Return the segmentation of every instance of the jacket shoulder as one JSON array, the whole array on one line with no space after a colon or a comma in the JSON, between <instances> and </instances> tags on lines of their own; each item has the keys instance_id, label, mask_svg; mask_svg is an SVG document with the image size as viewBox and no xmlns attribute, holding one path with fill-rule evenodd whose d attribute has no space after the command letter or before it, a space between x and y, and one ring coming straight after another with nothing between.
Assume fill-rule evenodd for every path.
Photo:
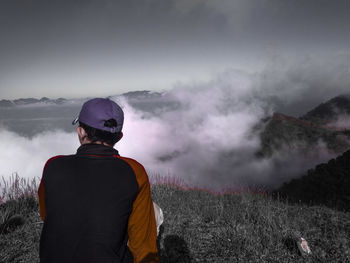
<instances>
[{"instance_id":1,"label":"jacket shoulder","mask_svg":"<svg viewBox=\"0 0 350 263\"><path fill-rule=\"evenodd\" d=\"M122 160L124 161L131 167L135 174L137 181L139 185L140 186L149 181L147 173L143 165L137 161L131 158L119 156L116 156L117 158Z\"/></svg>"},{"instance_id":2,"label":"jacket shoulder","mask_svg":"<svg viewBox=\"0 0 350 263\"><path fill-rule=\"evenodd\" d=\"M43 168L44 172L50 163L51 164L55 162L55 160L62 159L65 157L69 157L66 155L56 155L58 156L54 156L48 159L46 162L44 166L44 170Z\"/></svg>"},{"instance_id":3,"label":"jacket shoulder","mask_svg":"<svg viewBox=\"0 0 350 263\"><path fill-rule=\"evenodd\" d=\"M137 161L134 159L128 157L118 156L117 158L124 160L126 162L134 168L134 167L140 169L145 170L145 169L142 164Z\"/></svg>"}]
</instances>

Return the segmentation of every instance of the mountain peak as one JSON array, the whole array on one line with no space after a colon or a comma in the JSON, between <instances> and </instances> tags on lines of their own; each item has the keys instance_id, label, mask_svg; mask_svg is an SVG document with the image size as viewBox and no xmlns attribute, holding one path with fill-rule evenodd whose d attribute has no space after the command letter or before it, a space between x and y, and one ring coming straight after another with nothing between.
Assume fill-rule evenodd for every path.
<instances>
[{"instance_id":1,"label":"mountain peak","mask_svg":"<svg viewBox=\"0 0 350 263\"><path fill-rule=\"evenodd\" d=\"M350 94L342 94L327 101L321 104L304 115L300 117L300 119L314 122L319 124L326 125L331 122L337 120L340 115L350 115Z\"/></svg>"}]
</instances>

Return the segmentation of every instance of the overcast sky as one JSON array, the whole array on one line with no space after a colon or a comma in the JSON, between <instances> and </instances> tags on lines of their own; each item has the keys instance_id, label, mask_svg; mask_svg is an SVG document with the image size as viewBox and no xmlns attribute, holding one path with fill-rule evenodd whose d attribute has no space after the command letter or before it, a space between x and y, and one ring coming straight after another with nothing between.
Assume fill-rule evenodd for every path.
<instances>
[{"instance_id":1,"label":"overcast sky","mask_svg":"<svg viewBox=\"0 0 350 263\"><path fill-rule=\"evenodd\" d=\"M283 57L286 61L309 56L350 55L350 1L334 0L176 0L74 0L67 1L29 0L0 0L0 99L11 99L23 97L78 97L112 95L134 90L168 90L178 83L186 83L210 80L215 75L229 69L239 69L253 73L261 70L276 57Z\"/></svg>"}]
</instances>

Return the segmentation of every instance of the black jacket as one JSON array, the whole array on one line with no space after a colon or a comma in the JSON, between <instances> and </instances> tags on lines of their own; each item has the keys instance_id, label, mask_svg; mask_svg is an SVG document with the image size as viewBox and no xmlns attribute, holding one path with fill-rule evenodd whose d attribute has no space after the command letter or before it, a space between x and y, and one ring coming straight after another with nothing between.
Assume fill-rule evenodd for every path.
<instances>
[{"instance_id":1,"label":"black jacket","mask_svg":"<svg viewBox=\"0 0 350 263\"><path fill-rule=\"evenodd\" d=\"M40 213L44 221L44 224L40 240L40 263L95 263L140 262L144 257L151 258L148 262L157 262L156 233L155 221L148 177L142 165L131 159L118 156L118 152L114 148L98 144L87 144L80 146L75 155L57 156L47 160L38 192L39 196Z\"/></svg>"}]
</instances>

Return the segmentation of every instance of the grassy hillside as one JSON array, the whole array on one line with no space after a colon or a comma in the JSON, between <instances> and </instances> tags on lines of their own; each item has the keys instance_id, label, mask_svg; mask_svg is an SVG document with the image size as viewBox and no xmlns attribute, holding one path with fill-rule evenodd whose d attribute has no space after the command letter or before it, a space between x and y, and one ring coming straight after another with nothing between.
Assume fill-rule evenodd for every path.
<instances>
[{"instance_id":1,"label":"grassy hillside","mask_svg":"<svg viewBox=\"0 0 350 263\"><path fill-rule=\"evenodd\" d=\"M158 203L163 210L165 219L159 239L159 243L161 262L350 262L350 214L336 211L322 206L308 207L304 205L282 203L262 193L249 193L216 195L203 190L186 190L169 185L152 185L152 194L154 201ZM37 199L28 195L23 198L16 196L14 200L8 201L0 205L0 220L2 224L0 236L0 262L38 262L38 245L42 226L38 211ZM296 242L301 236L308 241L313 255L302 256L296 246ZM15 215L21 215L15 221L22 226L12 228L3 223ZM22 216L25 222L19 221Z\"/></svg>"}]
</instances>

